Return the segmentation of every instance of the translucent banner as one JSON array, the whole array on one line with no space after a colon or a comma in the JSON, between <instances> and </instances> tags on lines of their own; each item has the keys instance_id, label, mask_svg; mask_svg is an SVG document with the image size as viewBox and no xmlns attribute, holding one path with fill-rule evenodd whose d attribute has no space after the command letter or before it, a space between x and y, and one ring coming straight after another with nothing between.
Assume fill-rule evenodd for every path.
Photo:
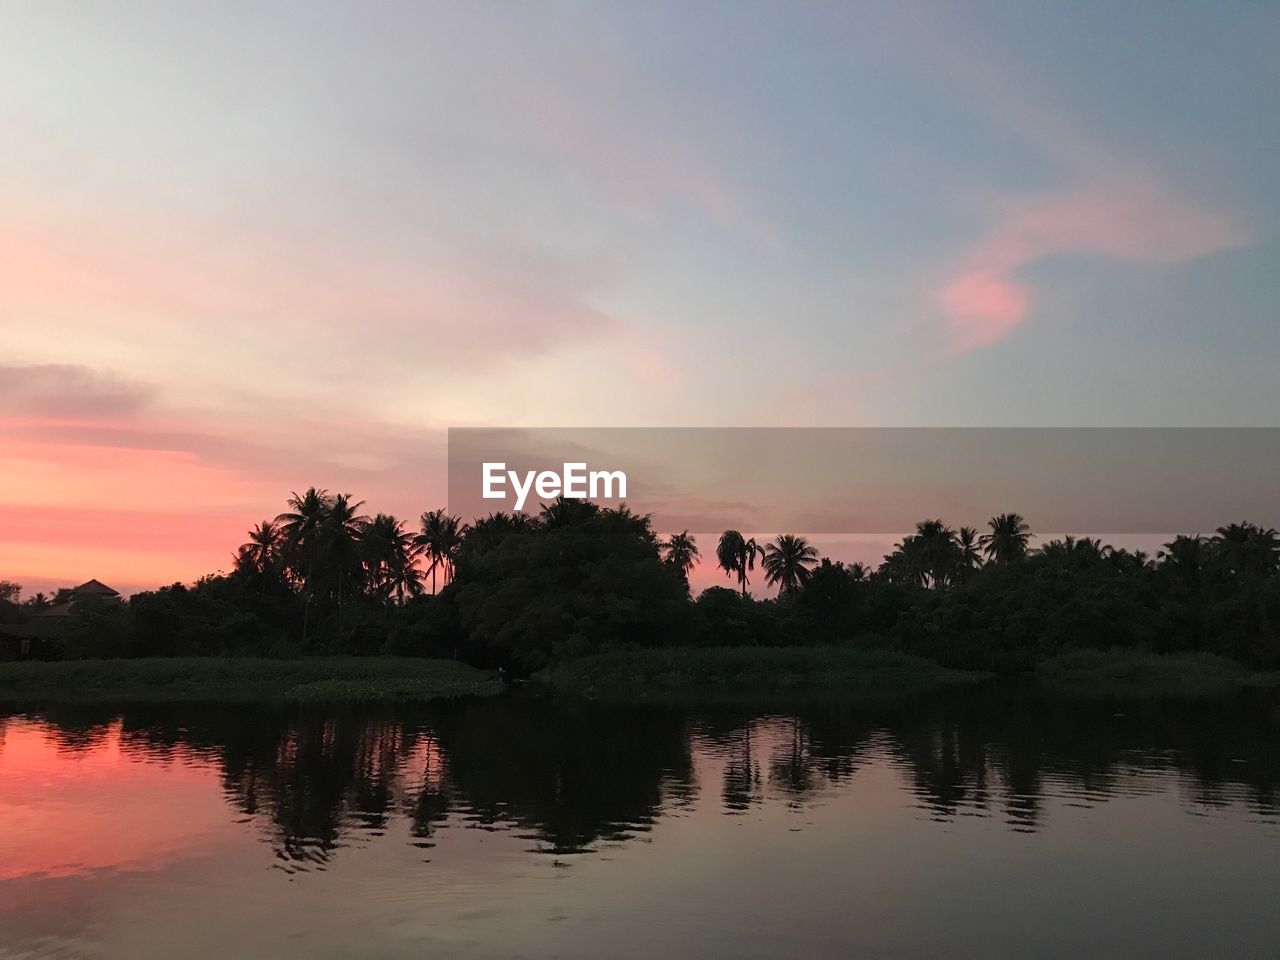
<instances>
[{"instance_id":1,"label":"translucent banner","mask_svg":"<svg viewBox=\"0 0 1280 960\"><path fill-rule=\"evenodd\" d=\"M656 529L713 532L728 528L835 534L892 533L910 530L919 519L939 516L954 524L978 524L998 513L1018 512L1040 530L1095 534L1205 532L1229 522L1247 520L1269 526L1280 524L1280 428L466 428L449 430L448 490L450 511L467 519L499 510L533 512L559 494L614 505L624 501L636 512L652 514Z\"/></svg>"}]
</instances>

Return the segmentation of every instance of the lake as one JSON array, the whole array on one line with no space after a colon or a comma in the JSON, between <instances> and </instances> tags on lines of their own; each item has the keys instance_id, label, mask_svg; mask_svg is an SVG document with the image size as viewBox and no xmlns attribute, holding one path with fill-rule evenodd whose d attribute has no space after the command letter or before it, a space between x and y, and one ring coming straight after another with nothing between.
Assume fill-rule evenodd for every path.
<instances>
[{"instance_id":1,"label":"lake","mask_svg":"<svg viewBox=\"0 0 1280 960\"><path fill-rule=\"evenodd\" d=\"M394 709L166 706L57 708L0 719L0 957L583 957L1274 957L1280 954L1280 700L1258 691L1213 700L1116 702L1060 699L1017 685L954 690L883 703L740 706L610 706L526 693Z\"/></svg>"}]
</instances>

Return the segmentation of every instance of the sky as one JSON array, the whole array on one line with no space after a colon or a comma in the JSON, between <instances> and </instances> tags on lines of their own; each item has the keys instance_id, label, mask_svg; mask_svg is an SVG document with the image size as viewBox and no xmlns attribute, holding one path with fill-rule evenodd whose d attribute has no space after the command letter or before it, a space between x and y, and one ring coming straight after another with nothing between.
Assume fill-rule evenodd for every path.
<instances>
[{"instance_id":1,"label":"sky","mask_svg":"<svg viewBox=\"0 0 1280 960\"><path fill-rule=\"evenodd\" d=\"M80 3L16 0L3 4L0 65L0 576L41 590L97 577L126 592L225 569L249 525L280 511L288 492L317 484L408 519L444 503L444 430L450 426L1276 425L1280 339L1280 9L1272 3L539 3Z\"/></svg>"}]
</instances>

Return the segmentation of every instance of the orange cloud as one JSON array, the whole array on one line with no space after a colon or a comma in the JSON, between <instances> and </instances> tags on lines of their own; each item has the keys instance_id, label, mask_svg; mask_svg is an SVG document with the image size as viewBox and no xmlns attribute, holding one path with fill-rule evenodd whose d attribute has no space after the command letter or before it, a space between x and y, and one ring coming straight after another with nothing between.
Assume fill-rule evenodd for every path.
<instances>
[{"instance_id":1,"label":"orange cloud","mask_svg":"<svg viewBox=\"0 0 1280 960\"><path fill-rule=\"evenodd\" d=\"M76 421L40 420L0 421L0 576L24 583L28 593L97 576L122 590L190 579L226 566L243 532L258 512L252 505L267 502L266 484L232 468L208 462L189 449L123 445L127 431L113 444L60 437L59 430L76 430ZM110 433L110 424L79 425L87 431ZM272 502L280 500L280 491L273 491Z\"/></svg>"},{"instance_id":2,"label":"orange cloud","mask_svg":"<svg viewBox=\"0 0 1280 960\"><path fill-rule=\"evenodd\" d=\"M159 511L19 505L0 505L0 549L5 559L3 577L22 583L28 595L40 590L47 591L96 577L125 593L176 581L189 581L229 565L232 550L241 542L251 514L247 509L210 513L200 509Z\"/></svg>"},{"instance_id":3,"label":"orange cloud","mask_svg":"<svg viewBox=\"0 0 1280 960\"><path fill-rule=\"evenodd\" d=\"M27 441L8 436L0 450L0 487L3 491L4 503L30 506L95 507L110 504L114 509L141 510L190 509L194 503L207 508L242 503L258 491L257 485L228 470L201 462L191 451L145 449L66 443L58 444Z\"/></svg>"}]
</instances>

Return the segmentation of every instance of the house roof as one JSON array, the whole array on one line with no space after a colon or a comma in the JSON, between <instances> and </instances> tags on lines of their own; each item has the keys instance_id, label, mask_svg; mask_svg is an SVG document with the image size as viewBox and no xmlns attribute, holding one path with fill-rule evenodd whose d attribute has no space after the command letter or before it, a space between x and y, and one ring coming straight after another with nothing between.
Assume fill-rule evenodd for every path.
<instances>
[{"instance_id":1,"label":"house roof","mask_svg":"<svg viewBox=\"0 0 1280 960\"><path fill-rule=\"evenodd\" d=\"M92 579L72 589L73 594L86 595L119 596L119 592L95 579Z\"/></svg>"}]
</instances>

